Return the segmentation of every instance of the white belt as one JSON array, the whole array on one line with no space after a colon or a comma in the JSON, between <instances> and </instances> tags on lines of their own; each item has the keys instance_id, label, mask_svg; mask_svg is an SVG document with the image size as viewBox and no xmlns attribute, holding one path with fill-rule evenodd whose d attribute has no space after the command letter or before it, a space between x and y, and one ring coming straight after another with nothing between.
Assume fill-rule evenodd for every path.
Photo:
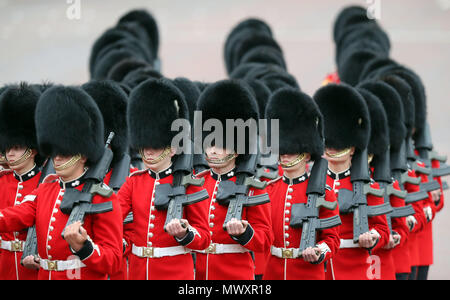
<instances>
[{"instance_id":1,"label":"white belt","mask_svg":"<svg viewBox=\"0 0 450 300\"><path fill-rule=\"evenodd\" d=\"M44 270L51 271L63 271L81 268L86 266L85 264L81 262L82 261L78 259L66 260L64 261L60 260L56 260L40 259L40 265Z\"/></svg>"},{"instance_id":2,"label":"white belt","mask_svg":"<svg viewBox=\"0 0 450 300\"><path fill-rule=\"evenodd\" d=\"M203 250L196 250L196 252L207 254L218 254L237 253L243 253L248 252L248 250L242 246L238 244L223 244L211 243L209 247L207 249Z\"/></svg>"},{"instance_id":3,"label":"white belt","mask_svg":"<svg viewBox=\"0 0 450 300\"><path fill-rule=\"evenodd\" d=\"M359 243L354 243L352 239L340 239L340 249L345 248L358 248L360 247Z\"/></svg>"},{"instance_id":4,"label":"white belt","mask_svg":"<svg viewBox=\"0 0 450 300\"><path fill-rule=\"evenodd\" d=\"M280 248L273 246L271 248L271 254L276 257L285 259L288 258L296 258L300 256L299 249L297 248Z\"/></svg>"},{"instance_id":5,"label":"white belt","mask_svg":"<svg viewBox=\"0 0 450 300\"><path fill-rule=\"evenodd\" d=\"M13 252L23 252L25 242L23 241L6 241L0 240L0 248L6 250Z\"/></svg>"},{"instance_id":6,"label":"white belt","mask_svg":"<svg viewBox=\"0 0 450 300\"><path fill-rule=\"evenodd\" d=\"M173 256L185 254L191 252L190 250L182 246L166 247L161 248L151 247L139 247L133 244L132 247L132 253L137 256L139 257L150 258L157 258L169 256Z\"/></svg>"}]
</instances>

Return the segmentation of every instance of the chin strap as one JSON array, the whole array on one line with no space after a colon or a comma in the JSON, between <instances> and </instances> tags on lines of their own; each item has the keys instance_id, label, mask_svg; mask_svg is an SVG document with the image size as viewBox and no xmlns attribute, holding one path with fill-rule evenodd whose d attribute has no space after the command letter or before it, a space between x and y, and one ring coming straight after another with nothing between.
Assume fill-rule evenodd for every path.
<instances>
[{"instance_id":1,"label":"chin strap","mask_svg":"<svg viewBox=\"0 0 450 300\"><path fill-rule=\"evenodd\" d=\"M206 161L211 164L222 164L230 161L238 156L237 154L228 154L228 155L221 159L212 159L208 158L208 156L205 157Z\"/></svg>"},{"instance_id":2,"label":"chin strap","mask_svg":"<svg viewBox=\"0 0 450 300\"><path fill-rule=\"evenodd\" d=\"M304 153L300 154L296 157L296 158L291 161L287 163L282 163L280 160L280 164L282 168L290 168L298 164L304 160L306 156L306 154Z\"/></svg>"},{"instance_id":3,"label":"chin strap","mask_svg":"<svg viewBox=\"0 0 450 300\"><path fill-rule=\"evenodd\" d=\"M164 150L157 158L153 159L147 159L142 148L141 150L140 148L139 152L144 163L146 163L150 165L156 164L163 160L169 155L171 151L171 147L169 146L170 147L166 147Z\"/></svg>"},{"instance_id":4,"label":"chin strap","mask_svg":"<svg viewBox=\"0 0 450 300\"><path fill-rule=\"evenodd\" d=\"M56 166L54 167L55 171L62 171L71 167L77 163L81 158L82 157L81 154L76 154L78 155L72 156L72 158L65 163L57 167Z\"/></svg>"},{"instance_id":5,"label":"chin strap","mask_svg":"<svg viewBox=\"0 0 450 300\"><path fill-rule=\"evenodd\" d=\"M325 152L328 157L333 158L339 158L344 156L348 154L351 150L351 148L347 148L343 150L334 154L332 154L326 151L327 152Z\"/></svg>"},{"instance_id":6,"label":"chin strap","mask_svg":"<svg viewBox=\"0 0 450 300\"><path fill-rule=\"evenodd\" d=\"M29 148L27 148L27 149L20 158L16 161L11 163L6 158L6 160L10 167L14 167L19 165L26 161L27 160L32 156L32 150Z\"/></svg>"}]
</instances>

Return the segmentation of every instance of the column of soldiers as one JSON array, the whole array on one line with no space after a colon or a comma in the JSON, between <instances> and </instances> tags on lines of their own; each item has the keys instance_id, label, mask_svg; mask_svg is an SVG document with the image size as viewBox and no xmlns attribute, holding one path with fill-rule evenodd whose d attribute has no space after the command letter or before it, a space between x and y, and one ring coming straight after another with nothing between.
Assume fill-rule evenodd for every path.
<instances>
[{"instance_id":1,"label":"column of soldiers","mask_svg":"<svg viewBox=\"0 0 450 300\"><path fill-rule=\"evenodd\" d=\"M450 174L444 158L434 152L426 116L426 96L423 82L415 72L389 58L390 40L376 21L367 18L365 8L349 7L339 13L334 25L337 70L312 97L301 91L300 85L290 73L281 47L268 24L258 19L245 19L232 29L225 42L224 57L228 78L210 84L181 77L170 80L161 73L158 26L152 15L143 10L133 10L121 17L116 25L105 31L94 43L89 63L90 81L80 86L65 86L47 83L38 85L23 83L5 86L0 91L0 181L0 279L189 279L206 280L239 279L293 280L298 279L425 279L432 260L432 220L443 205L443 176ZM241 132L225 126L227 120L265 119L279 120L277 133L262 127L255 132L248 126ZM274 140L275 134L279 140L276 163L267 163L267 153L259 153L260 145ZM210 119L223 124L221 138L214 134ZM172 125L180 119L189 126L187 131ZM182 144L172 143L181 134ZM192 151L200 146L202 155ZM200 137L194 134L200 124ZM227 136L233 136L231 147Z\"/></svg>"}]
</instances>

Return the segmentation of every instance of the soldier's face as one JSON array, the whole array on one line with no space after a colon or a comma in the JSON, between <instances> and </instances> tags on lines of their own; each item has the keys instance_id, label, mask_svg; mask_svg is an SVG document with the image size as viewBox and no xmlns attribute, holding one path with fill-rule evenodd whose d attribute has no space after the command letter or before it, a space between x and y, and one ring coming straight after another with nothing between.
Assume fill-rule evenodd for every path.
<instances>
[{"instance_id":1,"label":"soldier's face","mask_svg":"<svg viewBox=\"0 0 450 300\"><path fill-rule=\"evenodd\" d=\"M350 161L355 151L355 147L353 147L346 149L342 149L326 148L325 151L324 158L326 159L331 163L342 163Z\"/></svg>"},{"instance_id":2,"label":"soldier's face","mask_svg":"<svg viewBox=\"0 0 450 300\"><path fill-rule=\"evenodd\" d=\"M158 160L161 155L163 155L163 154L166 149L159 149L145 148L143 149L142 150L142 154L146 157L143 160L145 167L150 169L156 172L166 169L170 165L172 158L175 154L177 149L171 148L169 153L161 160L155 163L148 163L152 161Z\"/></svg>"},{"instance_id":3,"label":"soldier's face","mask_svg":"<svg viewBox=\"0 0 450 300\"><path fill-rule=\"evenodd\" d=\"M19 171L25 168L28 168L30 164L34 164L34 158L36 154L36 150L32 150L32 152L31 157L20 163L16 165L13 164L17 162L23 157L23 156L28 149L28 147L22 146L15 146L11 148L6 150L5 155L7 162L12 170Z\"/></svg>"},{"instance_id":4,"label":"soldier's face","mask_svg":"<svg viewBox=\"0 0 450 300\"><path fill-rule=\"evenodd\" d=\"M69 167L64 168L64 165L69 163L69 162L73 157L74 156L70 156L56 155L53 159L54 168L57 175L64 179L71 178L78 175L81 175L84 170L84 167L87 160L85 157L82 157L72 165L68 166Z\"/></svg>"},{"instance_id":5,"label":"soldier's face","mask_svg":"<svg viewBox=\"0 0 450 300\"><path fill-rule=\"evenodd\" d=\"M300 162L296 164L291 167L283 167L283 163L285 165L290 163L297 159L299 156L299 154L282 154L279 159L283 170L285 171L294 172L305 168L307 162L310 160L311 156L309 153L306 153L304 159Z\"/></svg>"},{"instance_id":6,"label":"soldier's face","mask_svg":"<svg viewBox=\"0 0 450 300\"><path fill-rule=\"evenodd\" d=\"M234 155L234 152L226 149L215 147L217 146L210 146L212 147L207 147L205 151L208 163L210 167L215 168L224 168L230 165L235 163L235 157L232 159L227 159L232 155Z\"/></svg>"}]
</instances>

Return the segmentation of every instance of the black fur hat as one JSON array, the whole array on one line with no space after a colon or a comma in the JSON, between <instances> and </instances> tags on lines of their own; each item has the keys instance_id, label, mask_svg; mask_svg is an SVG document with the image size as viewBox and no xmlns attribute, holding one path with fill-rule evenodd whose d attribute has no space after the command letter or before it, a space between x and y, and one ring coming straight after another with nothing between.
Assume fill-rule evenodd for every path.
<instances>
[{"instance_id":1,"label":"black fur hat","mask_svg":"<svg viewBox=\"0 0 450 300\"><path fill-rule=\"evenodd\" d=\"M374 58L378 57L380 55L376 52L371 50L356 50L349 48L347 52L343 53L342 58L338 65L338 71L339 77L341 81L354 86L359 83L360 74L367 62Z\"/></svg>"},{"instance_id":2,"label":"black fur hat","mask_svg":"<svg viewBox=\"0 0 450 300\"><path fill-rule=\"evenodd\" d=\"M179 119L184 119L189 120L189 111L182 92L172 83L167 79L149 79L141 83L131 92L127 113L127 119L129 130L130 144L132 148L136 150L144 148L161 149L170 146L173 138L179 132L171 131L171 125L174 120Z\"/></svg>"},{"instance_id":3,"label":"black fur hat","mask_svg":"<svg viewBox=\"0 0 450 300\"><path fill-rule=\"evenodd\" d=\"M360 150L365 150L368 146L370 134L370 118L367 106L363 97L358 93L356 89L345 84L329 84L320 88L315 94L313 98L316 102L323 116L324 120L325 146L328 148L343 149L348 148L353 146Z\"/></svg>"},{"instance_id":4,"label":"black fur hat","mask_svg":"<svg viewBox=\"0 0 450 300\"><path fill-rule=\"evenodd\" d=\"M386 113L384 107L382 103L376 95L365 89L361 88L357 88L358 91L363 97L366 102L369 111L370 117L371 127L370 138L368 148L368 153L376 156L380 155L384 155L389 148L390 143L389 134L389 127Z\"/></svg>"},{"instance_id":5,"label":"black fur hat","mask_svg":"<svg viewBox=\"0 0 450 300\"><path fill-rule=\"evenodd\" d=\"M116 82L109 80L96 80L83 84L82 89L88 93L96 103L102 114L104 122L104 142L106 142L110 132L116 133L111 144L111 148L114 154L114 161L119 160L128 151L128 133L126 120L127 96L123 90Z\"/></svg>"},{"instance_id":6,"label":"black fur hat","mask_svg":"<svg viewBox=\"0 0 450 300\"><path fill-rule=\"evenodd\" d=\"M252 118L257 124L259 117L258 110L258 106L250 89L245 83L237 80L223 80L214 83L208 86L201 95L197 105L197 110L202 111L202 127L205 122L210 119L217 119L222 123L223 133L223 141L221 141L224 148L227 148L226 137L232 133L226 131L226 119L234 120L241 119L245 122ZM247 126L245 133L245 154L248 154L250 147L256 146L256 136L251 136ZM234 152L240 152L237 150L242 149L242 145L238 149L237 136L237 128L234 128ZM203 130L203 139L211 133L211 131Z\"/></svg>"},{"instance_id":7,"label":"black fur hat","mask_svg":"<svg viewBox=\"0 0 450 300\"><path fill-rule=\"evenodd\" d=\"M404 118L403 105L401 99L399 95L394 88L387 84L382 81L366 81L357 86L368 90L377 96L382 103L386 113L388 119L388 123L390 128L390 145L392 149L399 149L402 143L406 137L406 128L404 122Z\"/></svg>"},{"instance_id":8,"label":"black fur hat","mask_svg":"<svg viewBox=\"0 0 450 300\"><path fill-rule=\"evenodd\" d=\"M267 104L265 117L269 120L272 119L279 119L279 154L291 154L310 153L313 159L318 158L323 154L324 148L323 118L317 105L311 97L294 88L283 88L274 93L270 98L269 103Z\"/></svg>"},{"instance_id":9,"label":"black fur hat","mask_svg":"<svg viewBox=\"0 0 450 300\"><path fill-rule=\"evenodd\" d=\"M107 79L109 79L113 80L117 82L121 82L125 77L127 74L136 69L142 67L146 67L150 64L142 60L135 58L125 58L112 66L107 75Z\"/></svg>"},{"instance_id":10,"label":"black fur hat","mask_svg":"<svg viewBox=\"0 0 450 300\"><path fill-rule=\"evenodd\" d=\"M395 89L398 93L401 99L403 105L405 126L406 126L408 136L411 136L414 127L415 117L415 108L414 99L410 85L405 80L400 77L396 75L388 75L380 77L380 79Z\"/></svg>"},{"instance_id":11,"label":"black fur hat","mask_svg":"<svg viewBox=\"0 0 450 300\"><path fill-rule=\"evenodd\" d=\"M96 163L100 159L104 152L104 125L102 115L94 100L84 91L80 88L76 87L54 86L44 92L41 96L37 105L35 118L36 122L37 138L40 150L45 155L51 157L57 155L72 156L78 154L85 156L88 164Z\"/></svg>"},{"instance_id":12,"label":"black fur hat","mask_svg":"<svg viewBox=\"0 0 450 300\"><path fill-rule=\"evenodd\" d=\"M198 86L193 82L186 78L180 77L173 79L173 83L184 95L185 100L188 107L189 113L189 120L193 125L194 113L198 99L199 99L201 92Z\"/></svg>"},{"instance_id":13,"label":"black fur hat","mask_svg":"<svg viewBox=\"0 0 450 300\"><path fill-rule=\"evenodd\" d=\"M0 151L4 151L14 146L24 146L29 148L38 150L35 122L34 123L36 106L41 94L38 89L24 82L17 85L8 86L1 94L0 99Z\"/></svg>"},{"instance_id":14,"label":"black fur hat","mask_svg":"<svg viewBox=\"0 0 450 300\"><path fill-rule=\"evenodd\" d=\"M354 25L370 23L375 23L375 20L367 18L367 9L363 7L354 5L352 6L348 6L341 10L338 14L334 22L333 27L333 37L335 42L339 41L344 31L349 27Z\"/></svg>"}]
</instances>

